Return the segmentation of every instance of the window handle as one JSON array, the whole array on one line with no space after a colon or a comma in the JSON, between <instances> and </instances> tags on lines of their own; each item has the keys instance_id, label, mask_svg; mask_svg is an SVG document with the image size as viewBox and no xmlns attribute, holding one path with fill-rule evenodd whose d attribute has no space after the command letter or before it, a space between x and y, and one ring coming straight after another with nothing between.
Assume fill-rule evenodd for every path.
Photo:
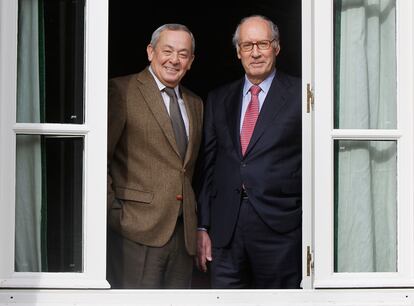
<instances>
[{"instance_id":1,"label":"window handle","mask_svg":"<svg viewBox=\"0 0 414 306\"><path fill-rule=\"evenodd\" d=\"M314 100L314 95L311 87L309 83L307 83L307 113L310 113L311 107L312 107L313 110Z\"/></svg>"},{"instance_id":2,"label":"window handle","mask_svg":"<svg viewBox=\"0 0 414 306\"><path fill-rule=\"evenodd\" d=\"M311 274L311 270L313 267L312 253L310 247L311 246L307 246L307 274L305 275L310 276Z\"/></svg>"}]
</instances>

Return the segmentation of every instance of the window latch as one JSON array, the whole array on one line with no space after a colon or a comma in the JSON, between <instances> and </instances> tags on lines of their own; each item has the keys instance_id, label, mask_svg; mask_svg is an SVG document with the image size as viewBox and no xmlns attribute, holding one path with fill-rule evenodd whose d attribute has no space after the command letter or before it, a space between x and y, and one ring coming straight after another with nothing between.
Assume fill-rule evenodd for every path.
<instances>
[{"instance_id":1,"label":"window latch","mask_svg":"<svg viewBox=\"0 0 414 306\"><path fill-rule=\"evenodd\" d=\"M311 270L313 267L313 258L310 246L307 246L307 257L306 255L307 261L307 274L305 275L310 276L311 274Z\"/></svg>"},{"instance_id":2,"label":"window latch","mask_svg":"<svg viewBox=\"0 0 414 306\"><path fill-rule=\"evenodd\" d=\"M310 113L311 107L312 107L313 110L314 100L314 96L313 92L309 83L307 83L307 113Z\"/></svg>"}]
</instances>

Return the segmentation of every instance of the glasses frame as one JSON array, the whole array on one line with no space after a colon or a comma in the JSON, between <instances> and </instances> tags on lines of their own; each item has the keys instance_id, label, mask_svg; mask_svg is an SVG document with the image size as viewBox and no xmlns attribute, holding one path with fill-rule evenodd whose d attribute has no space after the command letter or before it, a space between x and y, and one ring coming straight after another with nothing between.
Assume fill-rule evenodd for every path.
<instances>
[{"instance_id":1,"label":"glasses frame","mask_svg":"<svg viewBox=\"0 0 414 306\"><path fill-rule=\"evenodd\" d=\"M272 39L274 40L262 40L254 42L243 42L238 44L239 48L242 52L251 52L254 48L255 44L259 50L266 50L270 49L271 46L274 41L276 41L276 39ZM268 43L268 47L264 48L259 46L260 43ZM245 45L245 47L242 47L243 44L250 44L248 49L247 50Z\"/></svg>"}]
</instances>

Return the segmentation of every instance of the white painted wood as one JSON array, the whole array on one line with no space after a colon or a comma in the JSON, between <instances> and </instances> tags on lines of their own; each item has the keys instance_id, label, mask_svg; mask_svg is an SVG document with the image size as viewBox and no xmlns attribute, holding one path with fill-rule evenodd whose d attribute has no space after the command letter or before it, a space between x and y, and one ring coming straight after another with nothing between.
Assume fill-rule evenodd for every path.
<instances>
[{"instance_id":1,"label":"white painted wood","mask_svg":"<svg viewBox=\"0 0 414 306\"><path fill-rule=\"evenodd\" d=\"M105 287L110 287L106 280L106 215L107 207L106 203L107 195L107 156L106 152L107 144L107 86L108 78L107 73L108 51L108 0L88 0L86 8L86 59L86 81L85 85L86 109L86 121L89 131L85 143L85 169L84 178L85 182L84 205L84 270L89 280L94 280L100 288L105 281Z\"/></svg>"},{"instance_id":2,"label":"white painted wood","mask_svg":"<svg viewBox=\"0 0 414 306\"><path fill-rule=\"evenodd\" d=\"M303 213L302 220L302 272L303 276L301 286L305 289L312 288L313 271L310 269L310 275L307 275L308 269L307 256L308 248L313 253L313 198L313 146L313 109L308 114L307 99L307 83L313 88L313 35L312 16L313 0L306 0L302 2L302 209Z\"/></svg>"},{"instance_id":3,"label":"white painted wood","mask_svg":"<svg viewBox=\"0 0 414 306\"><path fill-rule=\"evenodd\" d=\"M414 286L413 255L414 236L413 223L413 124L413 64L412 45L413 27L412 22L413 6L410 0L399 0L399 19L406 22L398 26L399 39L398 44L398 65L405 68L399 71L399 125L397 130L383 131L333 130L331 117L333 96L332 77L332 0L303 0L302 4L303 42L303 106L305 110L306 84L311 83L315 93L315 111L309 114L303 113L303 132L304 162L303 167L304 217L303 221L304 247L312 242L312 217L315 225L315 287L349 287L394 286L399 287ZM0 204L0 287L77 288L104 288L109 286L105 280L106 185L106 133L107 34L108 0L88 0L86 10L86 58L85 81L86 121L85 125L25 124L15 124L17 13L17 0L0 0ZM85 135L85 144L84 263L85 273L13 273L14 259L14 189L15 133L59 135ZM332 182L332 139L399 139L399 172L405 182L400 181L399 264L399 273L338 273L332 274L333 187ZM167 290L83 290L12 289L2 288L0 292L0 305L219 305L414 305L414 289L385 289L357 290L353 289L259 290ZM303 282L304 288L312 288L312 277L305 277ZM316 212L313 216L313 204Z\"/></svg>"},{"instance_id":4,"label":"white painted wood","mask_svg":"<svg viewBox=\"0 0 414 306\"><path fill-rule=\"evenodd\" d=\"M398 128L394 130L375 130L333 129L333 0L317 0L315 4L315 15L314 19L315 33L315 134L315 275L314 288L360 287L414 287L414 275L413 271L414 259L413 246L414 248L413 227L414 221L413 202L413 159L414 155L413 146L413 102L414 98L413 91L413 3L409 0L397 0L397 79ZM398 209L398 271L394 273L333 273L333 233L334 225L333 221L334 185L333 141L339 139L362 140L397 140L398 152Z\"/></svg>"},{"instance_id":5,"label":"white painted wood","mask_svg":"<svg viewBox=\"0 0 414 306\"><path fill-rule=\"evenodd\" d=\"M402 131L398 129L394 130L376 130L372 129L370 130L348 129L335 129L330 132L332 139L344 139L367 140L394 140L399 139L402 135Z\"/></svg>"},{"instance_id":6,"label":"white painted wood","mask_svg":"<svg viewBox=\"0 0 414 306\"><path fill-rule=\"evenodd\" d=\"M397 3L397 68L397 89L398 127L402 134L398 144L398 182L399 186L398 203L399 220L398 227L398 270L403 277L408 278L412 286L414 286L414 199L413 195L414 185L414 181L413 177L414 173L414 126L413 122L414 114L414 94L413 90L414 76L414 43L413 39L414 25L413 19L414 11L414 3L410 0L399 0Z\"/></svg>"},{"instance_id":7,"label":"white painted wood","mask_svg":"<svg viewBox=\"0 0 414 306\"><path fill-rule=\"evenodd\" d=\"M0 255L0 287L2 286L3 280L11 276L14 268L14 226L15 220L14 201L15 179L15 138L12 129L15 119L17 58L17 1L4 0L0 0L0 212L0 244L1 248Z\"/></svg>"},{"instance_id":8,"label":"white painted wood","mask_svg":"<svg viewBox=\"0 0 414 306\"><path fill-rule=\"evenodd\" d=\"M0 148L0 205L2 213L0 217L0 287L39 288L109 288L106 279L106 173L107 85L107 72L108 0L86 0L85 20L85 124L62 124L16 123L15 108L16 100L17 24L17 0L0 0L0 93L1 97L0 112ZM15 149L15 137L19 134L55 135L61 137L84 136L84 145L83 203L83 273L30 273L14 272L14 219Z\"/></svg>"},{"instance_id":9,"label":"white painted wood","mask_svg":"<svg viewBox=\"0 0 414 306\"><path fill-rule=\"evenodd\" d=\"M87 124L67 124L45 123L16 123L13 127L13 131L17 134L32 134L55 135L85 135L89 132L90 128L87 121Z\"/></svg>"},{"instance_id":10,"label":"white painted wood","mask_svg":"<svg viewBox=\"0 0 414 306\"><path fill-rule=\"evenodd\" d=\"M90 130L86 137L85 156L85 200L84 229L85 273L92 279L106 282L106 205L107 156L106 152L107 144L107 89L108 75L107 71L108 53L108 0L88 0L86 11L86 71L86 121Z\"/></svg>"},{"instance_id":11,"label":"white painted wood","mask_svg":"<svg viewBox=\"0 0 414 306\"><path fill-rule=\"evenodd\" d=\"M333 99L333 82L332 78L333 64L333 46L332 42L333 30L332 14L333 10L332 0L319 0L314 2L314 39L315 61L315 105L314 109L315 131L314 145L315 149L315 175L314 179L315 205L315 215L314 219L315 229L315 252L314 261L315 281L314 286L317 287L319 282L328 278L332 274L333 266L333 204L333 158L331 134L333 127L332 113L333 109L332 103Z\"/></svg>"},{"instance_id":12,"label":"white painted wood","mask_svg":"<svg viewBox=\"0 0 414 306\"><path fill-rule=\"evenodd\" d=\"M220 290L103 290L0 290L0 305L10 305L29 306L33 305L62 306L70 305L83 306L110 305L125 306L135 305L180 306L205 306L209 305L266 306L274 305L283 306L297 306L301 305L320 306L393 306L414 305L414 293L413 289L407 290L360 290L348 290Z\"/></svg>"}]
</instances>

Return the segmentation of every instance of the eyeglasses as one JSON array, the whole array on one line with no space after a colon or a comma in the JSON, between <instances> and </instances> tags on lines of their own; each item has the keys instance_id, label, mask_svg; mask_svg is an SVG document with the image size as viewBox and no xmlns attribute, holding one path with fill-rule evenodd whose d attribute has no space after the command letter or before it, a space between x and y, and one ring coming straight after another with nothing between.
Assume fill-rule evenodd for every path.
<instances>
[{"instance_id":1,"label":"eyeglasses","mask_svg":"<svg viewBox=\"0 0 414 306\"><path fill-rule=\"evenodd\" d=\"M260 50L266 50L270 48L272 43L276 40L274 39L272 40L263 40L255 42L256 43L250 42L243 42L239 44L240 50L244 52L248 52L252 50L255 44Z\"/></svg>"}]
</instances>

